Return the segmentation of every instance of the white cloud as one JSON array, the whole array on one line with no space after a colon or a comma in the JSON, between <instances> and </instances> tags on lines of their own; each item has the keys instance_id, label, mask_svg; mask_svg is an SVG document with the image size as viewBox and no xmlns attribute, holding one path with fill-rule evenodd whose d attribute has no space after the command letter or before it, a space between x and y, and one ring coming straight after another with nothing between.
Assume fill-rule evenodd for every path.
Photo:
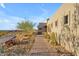
<instances>
[{"instance_id":1,"label":"white cloud","mask_svg":"<svg viewBox=\"0 0 79 59\"><path fill-rule=\"evenodd\" d=\"M4 20L5 23L9 23L11 21L7 19Z\"/></svg>"},{"instance_id":2,"label":"white cloud","mask_svg":"<svg viewBox=\"0 0 79 59\"><path fill-rule=\"evenodd\" d=\"M43 13L39 16L43 16L43 17L47 15L49 12L49 10L44 8L45 7L40 7L40 9L42 12Z\"/></svg>"},{"instance_id":3,"label":"white cloud","mask_svg":"<svg viewBox=\"0 0 79 59\"><path fill-rule=\"evenodd\" d=\"M0 24L0 30L3 29L1 30L7 29L5 30L10 29L12 29L10 30L16 29L17 22L24 21L25 19L21 17L18 17L9 15L2 11L0 11ZM1 26L5 26L3 27L1 27ZM0 5L1 5L1 4L0 3Z\"/></svg>"},{"instance_id":4,"label":"white cloud","mask_svg":"<svg viewBox=\"0 0 79 59\"><path fill-rule=\"evenodd\" d=\"M0 20L0 23L2 23L2 20Z\"/></svg>"},{"instance_id":5,"label":"white cloud","mask_svg":"<svg viewBox=\"0 0 79 59\"><path fill-rule=\"evenodd\" d=\"M2 19L1 18L0 23L9 23L11 21L7 19Z\"/></svg>"},{"instance_id":6,"label":"white cloud","mask_svg":"<svg viewBox=\"0 0 79 59\"><path fill-rule=\"evenodd\" d=\"M15 24L9 24L14 27L15 26L17 25Z\"/></svg>"},{"instance_id":7,"label":"white cloud","mask_svg":"<svg viewBox=\"0 0 79 59\"><path fill-rule=\"evenodd\" d=\"M5 6L2 2L0 5L2 8L5 8Z\"/></svg>"},{"instance_id":8,"label":"white cloud","mask_svg":"<svg viewBox=\"0 0 79 59\"><path fill-rule=\"evenodd\" d=\"M19 17L8 15L4 12L1 11L0 14L0 25L4 25L2 24L6 25L6 28L4 29L16 29L16 26L17 22L24 21L25 19L21 17ZM41 8L41 9L43 13L41 15L37 16L30 16L29 19L26 19L32 21L34 23L36 23L36 26L33 28L37 28L37 24L40 22L46 22L46 15L47 15L49 11L45 9ZM4 9L5 7L5 5L4 4L0 4Z\"/></svg>"}]
</instances>

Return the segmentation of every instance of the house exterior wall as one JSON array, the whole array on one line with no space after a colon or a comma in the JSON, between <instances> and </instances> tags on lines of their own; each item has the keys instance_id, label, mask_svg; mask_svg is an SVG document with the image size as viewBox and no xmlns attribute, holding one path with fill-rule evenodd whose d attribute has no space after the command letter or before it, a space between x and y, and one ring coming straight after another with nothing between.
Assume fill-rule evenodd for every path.
<instances>
[{"instance_id":1,"label":"house exterior wall","mask_svg":"<svg viewBox=\"0 0 79 59\"><path fill-rule=\"evenodd\" d=\"M66 4L62 4L62 6L58 9L54 15L49 18L50 19L47 23L47 31L49 35L53 32L57 35L55 35L56 37L56 39L59 44L64 47L65 47L65 49L76 54L77 55L79 55L79 45L78 47L79 41L78 43L79 39L79 36L78 38L79 34L79 30L78 32L79 28L79 23L78 25L79 16L78 18L79 14L79 4L73 3L64 3ZM64 24L64 16L68 15L66 16L68 16L68 23L66 24Z\"/></svg>"}]
</instances>

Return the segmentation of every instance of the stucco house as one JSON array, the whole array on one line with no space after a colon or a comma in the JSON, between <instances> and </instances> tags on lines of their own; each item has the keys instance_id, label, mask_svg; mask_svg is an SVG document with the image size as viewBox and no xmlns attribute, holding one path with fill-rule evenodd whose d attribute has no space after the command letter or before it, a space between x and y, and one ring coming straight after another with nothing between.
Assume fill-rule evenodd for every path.
<instances>
[{"instance_id":1,"label":"stucco house","mask_svg":"<svg viewBox=\"0 0 79 59\"><path fill-rule=\"evenodd\" d=\"M77 3L64 3L64 5L63 3L59 9L58 9L54 15L50 17L47 23L47 31L50 36L52 32L54 32L56 37L56 40L58 43L59 44L65 48L67 50L74 53L75 55L79 55L79 4Z\"/></svg>"}]
</instances>

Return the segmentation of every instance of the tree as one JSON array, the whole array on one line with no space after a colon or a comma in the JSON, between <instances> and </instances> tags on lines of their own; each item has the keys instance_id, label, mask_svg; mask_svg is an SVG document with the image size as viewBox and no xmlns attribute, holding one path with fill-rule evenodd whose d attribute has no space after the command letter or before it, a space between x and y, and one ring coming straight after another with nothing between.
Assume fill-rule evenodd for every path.
<instances>
[{"instance_id":1,"label":"tree","mask_svg":"<svg viewBox=\"0 0 79 59\"><path fill-rule=\"evenodd\" d=\"M23 30L27 32L33 31L35 29L33 28L35 24L31 23L33 22L27 21L21 21L23 22L18 22L17 24L17 28Z\"/></svg>"}]
</instances>

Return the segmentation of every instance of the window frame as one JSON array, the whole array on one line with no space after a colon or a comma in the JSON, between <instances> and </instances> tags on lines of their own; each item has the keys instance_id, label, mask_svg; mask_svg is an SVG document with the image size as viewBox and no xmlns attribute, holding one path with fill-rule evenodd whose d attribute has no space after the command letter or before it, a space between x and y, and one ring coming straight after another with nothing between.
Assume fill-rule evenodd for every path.
<instances>
[{"instance_id":1,"label":"window frame","mask_svg":"<svg viewBox=\"0 0 79 59\"><path fill-rule=\"evenodd\" d=\"M70 16L66 15L64 17L64 24L68 24L69 22L69 17Z\"/></svg>"}]
</instances>

